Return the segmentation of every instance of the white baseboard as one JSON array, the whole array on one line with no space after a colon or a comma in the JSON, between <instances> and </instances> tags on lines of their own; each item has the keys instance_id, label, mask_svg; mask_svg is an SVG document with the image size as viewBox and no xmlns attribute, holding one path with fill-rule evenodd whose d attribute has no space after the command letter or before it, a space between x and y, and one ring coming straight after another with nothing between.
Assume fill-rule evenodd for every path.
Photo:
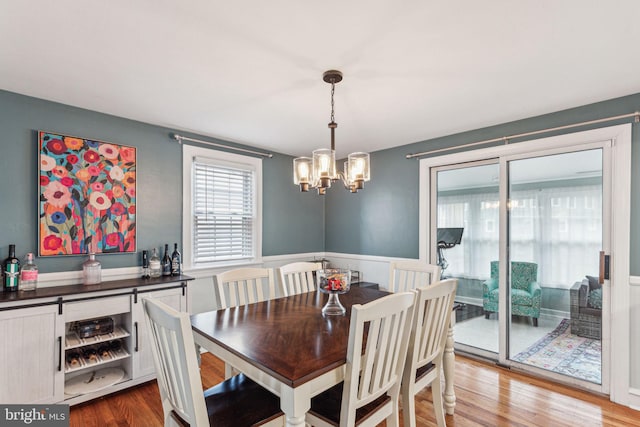
<instances>
[{"instance_id":1,"label":"white baseboard","mask_svg":"<svg viewBox=\"0 0 640 427\"><path fill-rule=\"evenodd\" d=\"M630 400L629 403L629 407L635 410L640 411L640 389L634 388L629 388L629 396Z\"/></svg>"}]
</instances>

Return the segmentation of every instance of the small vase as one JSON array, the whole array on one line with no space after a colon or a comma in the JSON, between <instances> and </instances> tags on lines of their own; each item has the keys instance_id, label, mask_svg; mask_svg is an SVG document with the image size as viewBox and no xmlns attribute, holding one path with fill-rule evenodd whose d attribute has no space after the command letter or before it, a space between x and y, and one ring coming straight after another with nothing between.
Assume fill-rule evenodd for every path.
<instances>
[{"instance_id":1,"label":"small vase","mask_svg":"<svg viewBox=\"0 0 640 427\"><path fill-rule=\"evenodd\" d=\"M346 313L346 309L339 300L339 294L336 292L330 292L328 300L324 307L322 309L322 315L343 315Z\"/></svg>"},{"instance_id":2,"label":"small vase","mask_svg":"<svg viewBox=\"0 0 640 427\"><path fill-rule=\"evenodd\" d=\"M322 309L322 313L324 316L331 315L344 315L346 311L345 307L339 302L339 295L348 292L350 288L351 272L350 270L338 269L323 269L317 271L318 289L323 292L329 295L328 301Z\"/></svg>"},{"instance_id":3,"label":"small vase","mask_svg":"<svg viewBox=\"0 0 640 427\"><path fill-rule=\"evenodd\" d=\"M83 284L86 285L99 284L101 281L101 263L96 260L94 252L89 254L89 259L83 263Z\"/></svg>"}]
</instances>

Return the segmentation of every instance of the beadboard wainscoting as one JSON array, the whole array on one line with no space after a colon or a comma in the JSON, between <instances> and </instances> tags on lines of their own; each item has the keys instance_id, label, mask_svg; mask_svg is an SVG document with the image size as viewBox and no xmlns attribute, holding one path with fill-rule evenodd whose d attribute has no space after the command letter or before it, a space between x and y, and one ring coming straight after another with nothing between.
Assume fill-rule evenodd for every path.
<instances>
[{"instance_id":1,"label":"beadboard wainscoting","mask_svg":"<svg viewBox=\"0 0 640 427\"><path fill-rule=\"evenodd\" d=\"M361 281L377 282L381 288L388 288L389 262L407 260L406 258L396 258L350 254L313 252L263 257L259 262L215 268L185 270L183 273L194 278L189 284L188 310L193 314L216 309L217 303L213 286L213 276L218 273L235 268L246 267L270 267L275 268L293 262L327 259L332 267L348 268L359 271ZM77 284L82 282L82 270L48 273L40 273L38 287L45 287ZM107 281L139 277L143 274L140 266L122 268L102 269L102 281Z\"/></svg>"}]
</instances>

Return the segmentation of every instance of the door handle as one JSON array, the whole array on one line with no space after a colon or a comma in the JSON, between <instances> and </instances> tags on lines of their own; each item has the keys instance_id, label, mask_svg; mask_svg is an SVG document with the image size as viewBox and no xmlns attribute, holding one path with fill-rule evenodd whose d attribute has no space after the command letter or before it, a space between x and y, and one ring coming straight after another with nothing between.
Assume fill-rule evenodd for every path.
<instances>
[{"instance_id":1,"label":"door handle","mask_svg":"<svg viewBox=\"0 0 640 427\"><path fill-rule=\"evenodd\" d=\"M134 351L137 352L139 351L139 346L138 329L138 321L134 322L135 336L135 342Z\"/></svg>"},{"instance_id":2,"label":"door handle","mask_svg":"<svg viewBox=\"0 0 640 427\"><path fill-rule=\"evenodd\" d=\"M605 280L610 280L610 255L605 255L605 251L600 251L599 270L599 284L603 284Z\"/></svg>"},{"instance_id":3,"label":"door handle","mask_svg":"<svg viewBox=\"0 0 640 427\"><path fill-rule=\"evenodd\" d=\"M63 353L62 346L62 337L60 336L58 337L59 353L58 370L59 372L62 371L62 351Z\"/></svg>"}]
</instances>

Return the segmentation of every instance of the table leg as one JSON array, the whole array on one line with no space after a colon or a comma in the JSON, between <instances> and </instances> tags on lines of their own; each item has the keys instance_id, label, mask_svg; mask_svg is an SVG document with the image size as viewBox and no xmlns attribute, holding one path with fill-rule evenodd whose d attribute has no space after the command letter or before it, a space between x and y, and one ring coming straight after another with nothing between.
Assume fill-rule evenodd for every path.
<instances>
[{"instance_id":1,"label":"table leg","mask_svg":"<svg viewBox=\"0 0 640 427\"><path fill-rule=\"evenodd\" d=\"M285 414L287 427L301 427L305 426L305 419L306 413L310 408L310 403L311 397L308 391L304 385L294 389L285 386L281 391L281 409Z\"/></svg>"},{"instance_id":2,"label":"table leg","mask_svg":"<svg viewBox=\"0 0 640 427\"><path fill-rule=\"evenodd\" d=\"M456 403L456 399L454 387L455 367L454 341L453 334L453 326L455 323L455 313L454 311L452 321L448 331L443 357L443 366L445 382L444 399L444 408L447 415L453 415Z\"/></svg>"},{"instance_id":3,"label":"table leg","mask_svg":"<svg viewBox=\"0 0 640 427\"><path fill-rule=\"evenodd\" d=\"M227 363L225 363L225 380L228 379L232 378L233 376L237 374L233 366Z\"/></svg>"}]
</instances>

